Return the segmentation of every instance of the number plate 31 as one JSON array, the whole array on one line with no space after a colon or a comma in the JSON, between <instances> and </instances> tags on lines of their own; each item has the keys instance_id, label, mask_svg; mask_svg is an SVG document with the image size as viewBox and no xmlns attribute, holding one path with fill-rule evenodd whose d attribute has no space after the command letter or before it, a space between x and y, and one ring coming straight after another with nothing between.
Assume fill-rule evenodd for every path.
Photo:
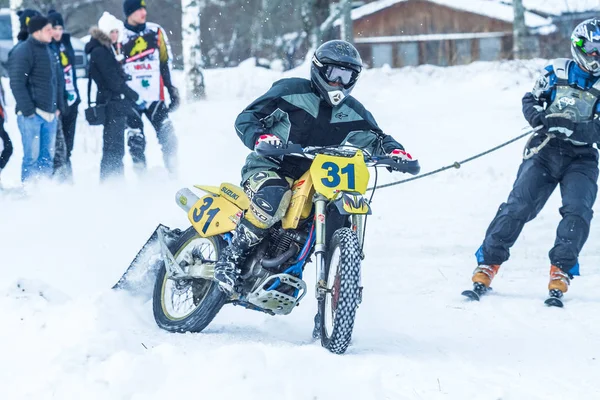
<instances>
[{"instance_id":1,"label":"number plate 31","mask_svg":"<svg viewBox=\"0 0 600 400\"><path fill-rule=\"evenodd\" d=\"M316 191L323 195L329 199L333 199L339 191L365 193L367 189L370 175L364 160L363 152L359 150L352 158L319 154L315 158L310 169L311 174Z\"/></svg>"},{"instance_id":2,"label":"number plate 31","mask_svg":"<svg viewBox=\"0 0 600 400\"><path fill-rule=\"evenodd\" d=\"M208 237L231 231L236 227L238 217L237 216L241 209L229 201L219 196L211 195L203 196L191 209L188 214L188 218L201 237Z\"/></svg>"}]
</instances>

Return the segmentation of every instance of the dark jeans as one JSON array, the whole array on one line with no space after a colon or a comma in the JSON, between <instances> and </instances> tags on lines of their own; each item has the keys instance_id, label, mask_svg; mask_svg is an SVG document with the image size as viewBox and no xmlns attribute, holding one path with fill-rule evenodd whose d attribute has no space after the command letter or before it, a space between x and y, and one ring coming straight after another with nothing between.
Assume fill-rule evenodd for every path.
<instances>
[{"instance_id":1,"label":"dark jeans","mask_svg":"<svg viewBox=\"0 0 600 400\"><path fill-rule=\"evenodd\" d=\"M146 162L145 151L146 141L143 126L142 115L146 115L157 133L157 137L162 149L163 157L166 168L171 172L175 172L176 166L177 140L172 123L168 117L168 111L164 102L154 102L145 110L141 111L133 109L127 120L127 125L130 129L128 136L128 147L134 163L139 168L146 168Z\"/></svg>"},{"instance_id":2,"label":"dark jeans","mask_svg":"<svg viewBox=\"0 0 600 400\"><path fill-rule=\"evenodd\" d=\"M106 120L104 125L103 140L103 151L101 163L100 176L102 181L112 177L122 176L124 168L123 166L124 148L124 133L127 121L125 101L110 101L106 107Z\"/></svg>"},{"instance_id":3,"label":"dark jeans","mask_svg":"<svg viewBox=\"0 0 600 400\"><path fill-rule=\"evenodd\" d=\"M511 248L517 239L525 224L537 216L554 190L559 184L562 198L562 205L560 212L562 219L558 225L554 247L548 252L551 263L566 272L578 274L578 256L589 235L590 225L593 214L592 207L597 196L598 164L598 152L592 146L576 146L564 141L553 139L540 153L522 163L512 190L506 202L502 204L488 229L483 244L476 254L479 264L501 264L509 258Z\"/></svg>"}]
</instances>

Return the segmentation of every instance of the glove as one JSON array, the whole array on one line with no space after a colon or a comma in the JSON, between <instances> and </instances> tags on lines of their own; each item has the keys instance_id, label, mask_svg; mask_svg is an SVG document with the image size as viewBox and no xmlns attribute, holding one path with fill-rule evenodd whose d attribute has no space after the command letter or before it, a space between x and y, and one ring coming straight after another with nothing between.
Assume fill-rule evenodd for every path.
<instances>
[{"instance_id":1,"label":"glove","mask_svg":"<svg viewBox=\"0 0 600 400\"><path fill-rule=\"evenodd\" d=\"M258 137L255 143L255 148L259 143L264 142L277 147L282 145L282 143L281 139L276 136L272 134L266 133L261 133Z\"/></svg>"},{"instance_id":2,"label":"glove","mask_svg":"<svg viewBox=\"0 0 600 400\"><path fill-rule=\"evenodd\" d=\"M412 161L413 159L411 155L405 151L400 149L395 149L391 151L386 154L397 162L408 161Z\"/></svg>"},{"instance_id":3,"label":"glove","mask_svg":"<svg viewBox=\"0 0 600 400\"><path fill-rule=\"evenodd\" d=\"M543 128L541 128L541 133L547 133L547 126L546 115L544 109L540 106L534 106L534 107L536 111L533 111L533 113L531 117L530 124L533 128L537 128L538 126L543 125Z\"/></svg>"},{"instance_id":4,"label":"glove","mask_svg":"<svg viewBox=\"0 0 600 400\"><path fill-rule=\"evenodd\" d=\"M179 108L180 104L180 99L179 92L177 88L173 86L172 86L168 88L168 90L171 101L168 108L168 112L173 112L177 110Z\"/></svg>"},{"instance_id":5,"label":"glove","mask_svg":"<svg viewBox=\"0 0 600 400\"><path fill-rule=\"evenodd\" d=\"M147 108L147 104L145 100L144 101L141 97L135 102L136 108L137 110L141 111L146 109Z\"/></svg>"},{"instance_id":6,"label":"glove","mask_svg":"<svg viewBox=\"0 0 600 400\"><path fill-rule=\"evenodd\" d=\"M554 134L557 138L564 139L569 138L574 132L576 128L576 123L571 120L568 114L556 114L551 114L545 115L544 124L549 134Z\"/></svg>"}]
</instances>

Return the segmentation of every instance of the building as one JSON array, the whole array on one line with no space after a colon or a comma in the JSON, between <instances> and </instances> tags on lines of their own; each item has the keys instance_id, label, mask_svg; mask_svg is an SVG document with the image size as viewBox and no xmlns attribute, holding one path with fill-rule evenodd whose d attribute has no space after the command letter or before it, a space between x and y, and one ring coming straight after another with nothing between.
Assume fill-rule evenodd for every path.
<instances>
[{"instance_id":1,"label":"building","mask_svg":"<svg viewBox=\"0 0 600 400\"><path fill-rule=\"evenodd\" d=\"M499 0L378 0L352 10L355 44L363 56L364 63L372 67L380 67L386 64L397 67L425 64L430 64L443 66L464 64L479 60L488 61L510 58L512 49L513 13L512 5L504 3ZM540 38L554 33L556 29L550 18L531 12L526 12L525 21L531 35L528 41L528 47L533 51L541 48Z\"/></svg>"}]
</instances>

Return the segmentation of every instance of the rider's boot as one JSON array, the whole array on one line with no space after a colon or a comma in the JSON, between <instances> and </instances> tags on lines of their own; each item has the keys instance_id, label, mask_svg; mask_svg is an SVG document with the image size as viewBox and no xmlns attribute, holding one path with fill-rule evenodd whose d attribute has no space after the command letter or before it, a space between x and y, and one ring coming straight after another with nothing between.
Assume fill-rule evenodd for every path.
<instances>
[{"instance_id":1,"label":"rider's boot","mask_svg":"<svg viewBox=\"0 0 600 400\"><path fill-rule=\"evenodd\" d=\"M240 269L249 253L252 247L260 243L266 234L267 230L256 227L243 218L234 231L230 244L223 250L215 266L214 280L219 284L219 288L228 295L232 295L240 273Z\"/></svg>"}]
</instances>

